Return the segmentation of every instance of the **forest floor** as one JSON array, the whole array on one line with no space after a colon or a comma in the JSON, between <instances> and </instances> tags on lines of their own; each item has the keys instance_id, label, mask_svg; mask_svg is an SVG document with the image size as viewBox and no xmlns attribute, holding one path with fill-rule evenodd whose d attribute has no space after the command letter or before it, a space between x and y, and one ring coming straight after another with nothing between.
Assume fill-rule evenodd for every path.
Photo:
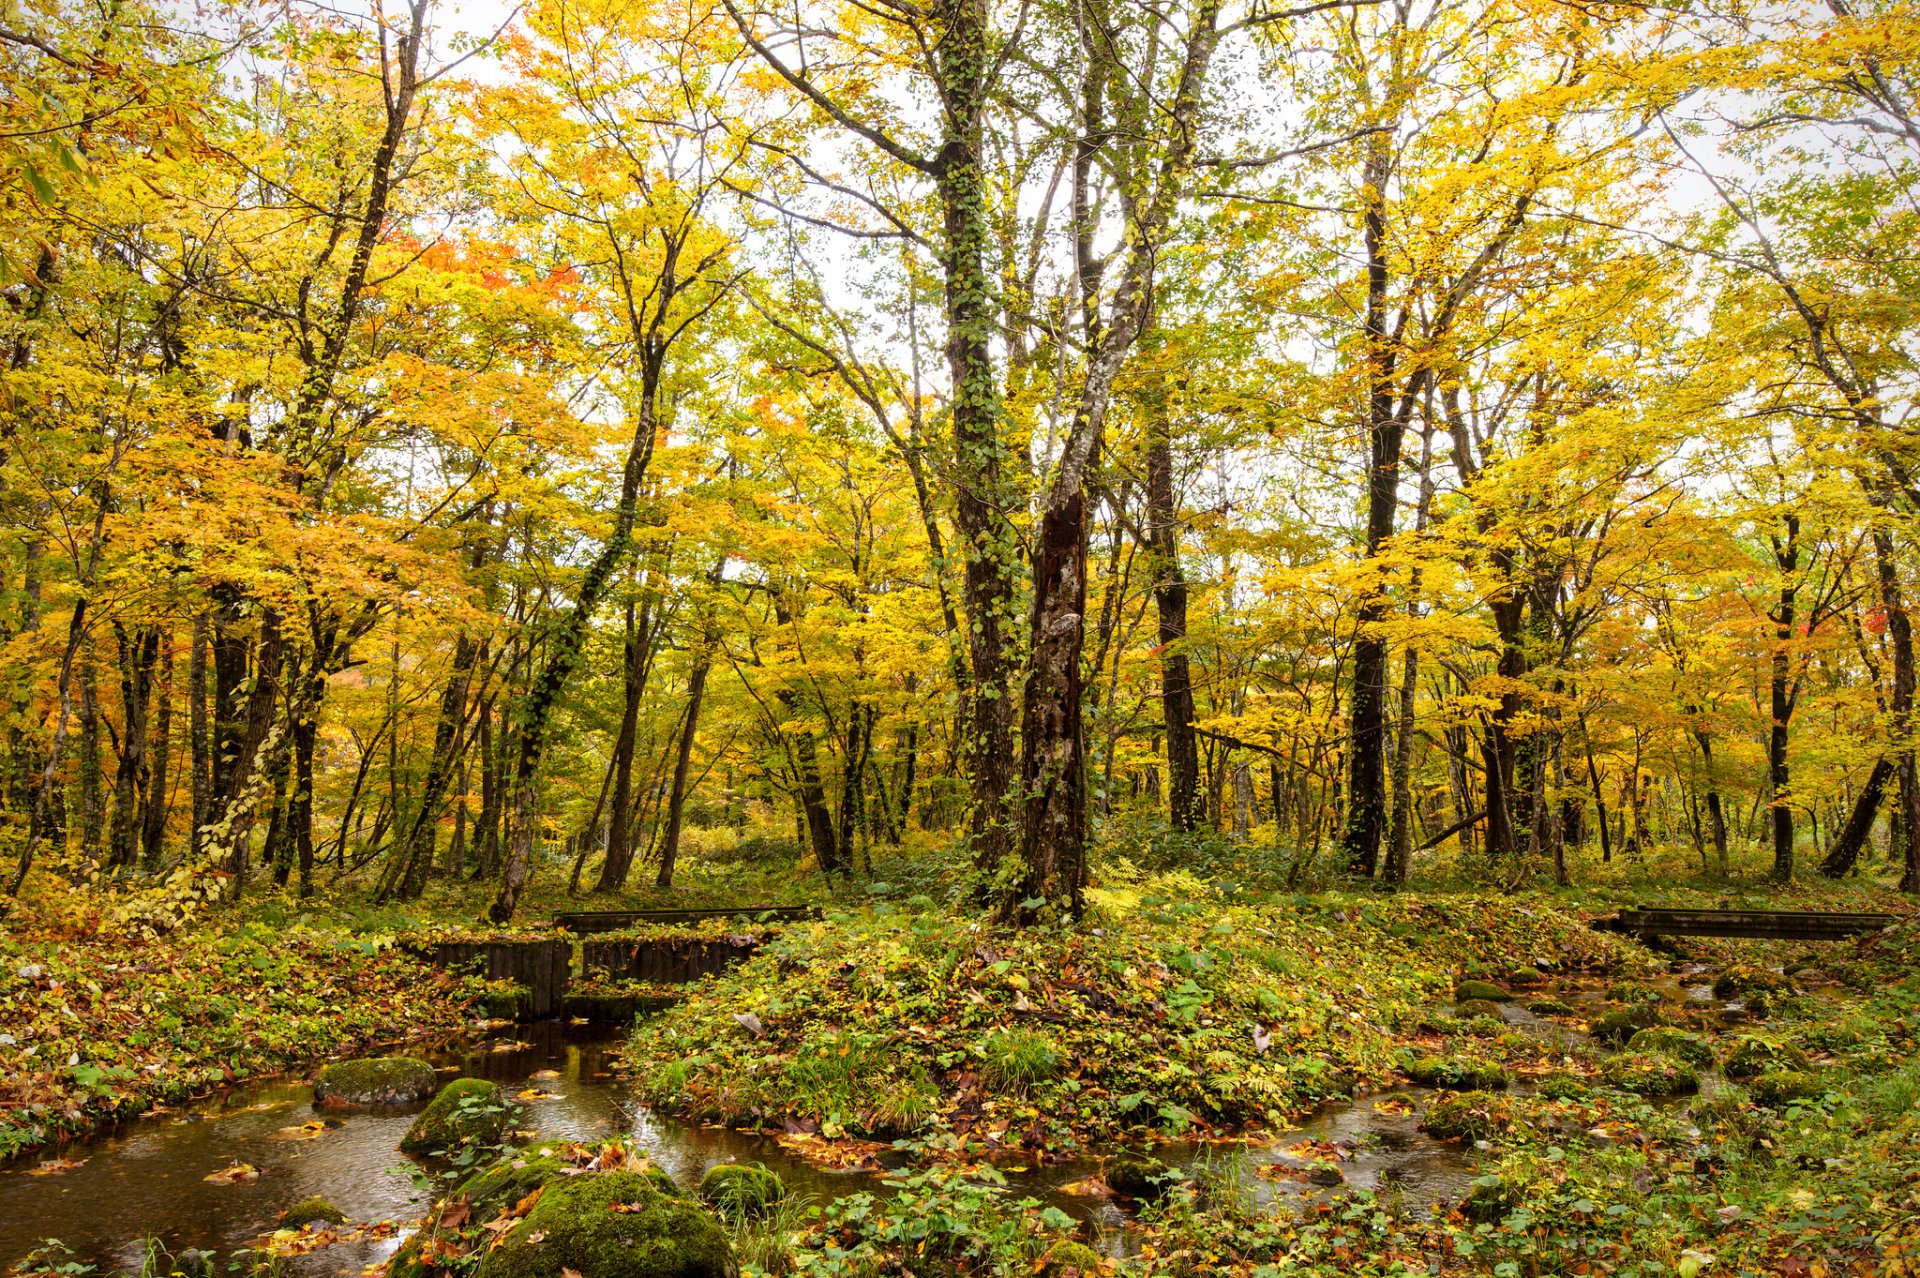
<instances>
[{"instance_id":1,"label":"forest floor","mask_svg":"<svg viewBox=\"0 0 1920 1278\"><path fill-rule=\"evenodd\" d=\"M558 879L541 883L522 918L534 932L552 908L818 903L822 921L784 924L762 952L636 1028L625 1062L635 1093L659 1110L699 1121L774 1131L791 1150L836 1167L912 1164L880 1188L789 1211L744 1250L748 1273L1041 1273L1076 1233L1072 1219L1003 1187L997 1168L1023 1162L1149 1158L1177 1143L1216 1142L1225 1155L1210 1169L1153 1168L1127 1198L1126 1254L1105 1263L1125 1274L1498 1273L1920 1274L1920 928L1910 901L1867 881L1769 886L1618 872L1614 881L1572 891L1432 883L1395 896L1349 891L1267 892L1123 866L1108 874L1082 927L1004 933L968 920L939 867L905 856L838 890L783 866L693 862L677 890L574 899ZM159 937L45 879L0 925L0 1156L256 1075L293 1070L375 1043L445 1035L471 1022L477 985L427 973L391 943L408 932L476 928L484 901L463 884L436 884L422 902L375 909L346 894L312 903L265 895L241 907L203 907ZM1335 1191L1276 1211L1230 1155L1278 1141L1301 1117L1344 1098L1406 1089L1412 1076L1420 1124L1475 1165L1471 1190L1437 1210L1388 1191ZM1854 943L1684 942L1677 958L1586 926L1593 914L1651 903L1890 910L1906 917L1896 930ZM1511 996L1495 1005L1463 1003L1471 979ZM1629 1047L1589 1033L1664 1028ZM1330 1180L1354 1149L1316 1150Z\"/></svg>"}]
</instances>

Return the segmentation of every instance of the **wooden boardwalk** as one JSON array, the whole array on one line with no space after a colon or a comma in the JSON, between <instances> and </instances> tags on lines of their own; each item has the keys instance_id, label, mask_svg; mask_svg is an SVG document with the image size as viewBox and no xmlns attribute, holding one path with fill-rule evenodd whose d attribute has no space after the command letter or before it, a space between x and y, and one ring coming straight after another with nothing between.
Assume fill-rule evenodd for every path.
<instances>
[{"instance_id":1,"label":"wooden boardwalk","mask_svg":"<svg viewBox=\"0 0 1920 1278\"><path fill-rule=\"evenodd\" d=\"M1617 918L1596 920L1594 927L1641 937L1682 936L1811 940L1842 939L1887 928L1898 920L1889 914L1802 911L1712 910L1641 907L1621 910Z\"/></svg>"}]
</instances>

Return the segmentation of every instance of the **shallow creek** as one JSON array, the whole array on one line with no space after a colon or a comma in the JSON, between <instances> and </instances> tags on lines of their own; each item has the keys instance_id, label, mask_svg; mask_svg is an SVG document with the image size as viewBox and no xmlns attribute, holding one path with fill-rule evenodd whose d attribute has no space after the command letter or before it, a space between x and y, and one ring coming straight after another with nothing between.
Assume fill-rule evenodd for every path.
<instances>
[{"instance_id":1,"label":"shallow creek","mask_svg":"<svg viewBox=\"0 0 1920 1278\"><path fill-rule=\"evenodd\" d=\"M413 1165L396 1148L416 1109L316 1112L305 1079L278 1079L237 1088L218 1099L143 1119L0 1168L0 1273L52 1237L104 1270L138 1269L146 1238L176 1254L189 1247L226 1255L277 1227L279 1212L313 1194L325 1197L355 1222L415 1220L429 1203L407 1174ZM759 1161L779 1173L796 1193L817 1203L881 1186L882 1173L823 1171L763 1136L679 1122L634 1104L615 1075L611 1053L621 1038L605 1028L548 1023L516 1026L479 1041L425 1054L451 1078L462 1074L496 1080L512 1094L535 1088L547 1096L527 1102L528 1124L546 1138L591 1140L629 1134L682 1185L692 1187L709 1166L728 1160ZM1434 1141L1416 1129L1417 1094L1397 1091L1330 1108L1256 1144L1177 1143L1155 1151L1172 1164L1229 1173L1240 1193L1263 1207L1362 1187L1392 1194L1412 1213L1464 1192L1474 1173L1472 1156L1457 1144ZM1110 1199L1075 1190L1100 1169L1094 1157L1039 1166L1007 1155L996 1160L1017 1195L1031 1195L1090 1223L1107 1251L1128 1251L1127 1214ZM289 1272L308 1275L357 1273L399 1245L390 1235L340 1243L288 1262ZM260 1169L257 1179L218 1184L204 1179L238 1161ZM1507 1012L1518 1028L1539 1033L1558 1029L1513 1007ZM320 1117L338 1124L314 1136L300 1129ZM55 1175L34 1173L55 1158L73 1166Z\"/></svg>"}]
</instances>

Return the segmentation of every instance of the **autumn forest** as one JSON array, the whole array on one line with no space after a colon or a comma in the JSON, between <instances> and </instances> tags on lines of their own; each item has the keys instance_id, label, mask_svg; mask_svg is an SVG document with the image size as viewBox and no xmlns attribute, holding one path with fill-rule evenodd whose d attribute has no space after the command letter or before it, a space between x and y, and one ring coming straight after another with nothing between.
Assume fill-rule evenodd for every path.
<instances>
[{"instance_id":1,"label":"autumn forest","mask_svg":"<svg viewBox=\"0 0 1920 1278\"><path fill-rule=\"evenodd\" d=\"M852 911L832 945L890 946L889 909L1028 940L932 947L1001 980L1019 946L1114 947L1189 924L1172 902L1355 901L1445 940L1429 969L1506 981L1531 927L1508 913L1420 922L1421 900L1536 901L1573 919L1646 899L1907 911L1920 883L1914 612L1920 605L1920 15L1904 3L1515 0L542 0L500 5L7 0L0 33L0 873L24 991L43 988L47 937L247 935L350 916L367 936L442 925L516 936L555 910L806 902ZM1293 1075L1256 1100L1164 1102L1218 1129L1335 1094ZM753 1105L694 1076L640 1088L658 1106L737 1123ZM878 1138L923 1130L908 1111L857 1122L820 1100L814 1124ZM1552 965L1620 965L1574 924ZM1107 1110L1038 1147L1128 1126ZM1888 1253L1835 1242L1828 1268ZM292 1044L227 1076L297 1063ZM767 1095L754 1113L813 1113Z\"/></svg>"}]
</instances>

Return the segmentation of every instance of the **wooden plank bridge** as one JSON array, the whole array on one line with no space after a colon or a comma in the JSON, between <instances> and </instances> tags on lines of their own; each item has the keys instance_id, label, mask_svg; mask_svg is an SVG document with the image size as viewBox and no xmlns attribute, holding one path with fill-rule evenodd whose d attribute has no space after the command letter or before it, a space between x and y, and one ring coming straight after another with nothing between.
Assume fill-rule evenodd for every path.
<instances>
[{"instance_id":1,"label":"wooden plank bridge","mask_svg":"<svg viewBox=\"0 0 1920 1278\"><path fill-rule=\"evenodd\" d=\"M819 907L806 905L758 905L724 908L575 911L560 911L553 914L552 922L556 928L579 935L619 930L640 926L681 924L715 919L788 920L816 919L820 917Z\"/></svg>"},{"instance_id":2,"label":"wooden plank bridge","mask_svg":"<svg viewBox=\"0 0 1920 1278\"><path fill-rule=\"evenodd\" d=\"M1718 910L1640 907L1620 910L1618 918L1595 920L1594 927L1644 938L1678 936L1812 940L1842 939L1887 928L1898 920L1890 914L1807 911Z\"/></svg>"}]
</instances>

